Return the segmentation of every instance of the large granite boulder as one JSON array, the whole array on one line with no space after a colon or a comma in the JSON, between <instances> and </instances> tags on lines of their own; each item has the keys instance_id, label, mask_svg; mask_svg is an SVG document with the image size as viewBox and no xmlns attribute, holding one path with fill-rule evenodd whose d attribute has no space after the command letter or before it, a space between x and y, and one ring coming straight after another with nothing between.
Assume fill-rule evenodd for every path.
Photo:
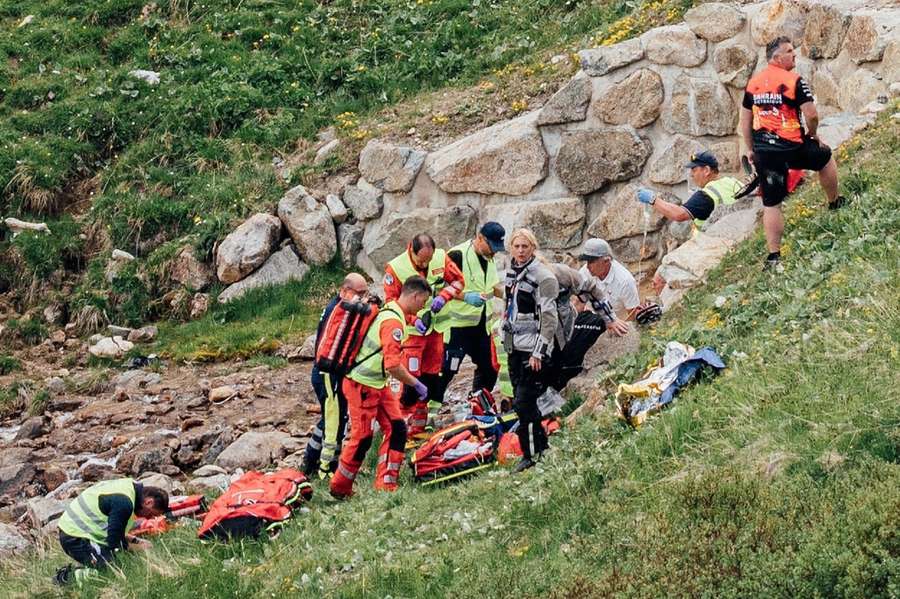
<instances>
[{"instance_id":1,"label":"large granite boulder","mask_svg":"<svg viewBox=\"0 0 900 599\"><path fill-rule=\"evenodd\" d=\"M740 157L740 143L736 140L727 140L710 144L708 149L717 159L719 163L719 169L721 173L737 173L741 172Z\"/></svg>"},{"instance_id":2,"label":"large granite boulder","mask_svg":"<svg viewBox=\"0 0 900 599\"><path fill-rule=\"evenodd\" d=\"M19 552L25 551L30 545L29 541L16 527L11 524L0 522L0 556L4 556Z\"/></svg>"},{"instance_id":3,"label":"large granite boulder","mask_svg":"<svg viewBox=\"0 0 900 599\"><path fill-rule=\"evenodd\" d=\"M860 67L847 78L840 82L838 96L839 105L845 112L858 113L871 102L876 101L881 97L885 101L889 98L888 87L882 79L868 69Z\"/></svg>"},{"instance_id":4,"label":"large granite boulder","mask_svg":"<svg viewBox=\"0 0 900 599\"><path fill-rule=\"evenodd\" d=\"M669 103L664 107L662 121L664 128L672 134L678 133L696 136L708 135L723 136L730 135L735 132L738 114L729 92L719 81L707 78L697 78L690 76L687 72L683 72L676 78Z\"/></svg>"},{"instance_id":5,"label":"large granite boulder","mask_svg":"<svg viewBox=\"0 0 900 599\"><path fill-rule=\"evenodd\" d=\"M793 0L771 0L751 18L750 29L752 41L759 46L764 46L770 41L779 36L786 36L793 40L795 44L799 45L803 37L807 21L807 12Z\"/></svg>"},{"instance_id":6,"label":"large granite boulder","mask_svg":"<svg viewBox=\"0 0 900 599\"><path fill-rule=\"evenodd\" d=\"M287 192L278 203L278 216L284 224L304 260L312 265L325 265L336 255L337 241L334 223L326 205L317 201L303 186L296 186Z\"/></svg>"},{"instance_id":7,"label":"large granite boulder","mask_svg":"<svg viewBox=\"0 0 900 599\"><path fill-rule=\"evenodd\" d=\"M605 194L599 199L600 205L594 207L593 212L600 214L588 227L587 232L590 237L599 237L608 241L612 241L641 234L646 230L650 232L659 230L666 220L656 211L649 211L649 217L645 215L644 205L636 201L636 194L640 184L630 184L620 188L618 191ZM663 199L680 203L673 197L662 194Z\"/></svg>"},{"instance_id":8,"label":"large granite boulder","mask_svg":"<svg viewBox=\"0 0 900 599\"><path fill-rule=\"evenodd\" d=\"M367 221L377 218L381 215L383 208L383 191L370 184L364 179L360 179L356 185L350 186L345 189L343 197L343 201L352 213L354 218L359 221Z\"/></svg>"},{"instance_id":9,"label":"large granite boulder","mask_svg":"<svg viewBox=\"0 0 900 599\"><path fill-rule=\"evenodd\" d=\"M710 2L694 7L687 11L684 18L687 25L696 35L712 42L719 42L730 38L738 33L743 29L746 19L743 13L733 5L716 2Z\"/></svg>"},{"instance_id":10,"label":"large granite boulder","mask_svg":"<svg viewBox=\"0 0 900 599\"><path fill-rule=\"evenodd\" d=\"M677 134L668 139L662 150L649 164L648 171L650 180L655 183L674 185L683 182L687 179L687 170L685 166L690 160L691 155L704 149L703 145L695 139Z\"/></svg>"},{"instance_id":11,"label":"large granite boulder","mask_svg":"<svg viewBox=\"0 0 900 599\"><path fill-rule=\"evenodd\" d=\"M609 88L593 103L594 114L604 122L615 125L630 125L635 128L641 128L652 124L659 116L664 98L663 82L659 74L650 69L641 68Z\"/></svg>"},{"instance_id":12,"label":"large granite boulder","mask_svg":"<svg viewBox=\"0 0 900 599\"><path fill-rule=\"evenodd\" d=\"M734 88L743 89L745 88L753 72L758 60L758 55L756 51L737 41L729 41L717 46L713 54L713 62L719 81Z\"/></svg>"},{"instance_id":13,"label":"large granite boulder","mask_svg":"<svg viewBox=\"0 0 900 599\"><path fill-rule=\"evenodd\" d=\"M652 147L649 141L642 139L631 126L621 126L598 129L562 132L560 151L557 156L557 175L569 190L578 195L583 195L596 191L610 182L626 180L638 175L652 152Z\"/></svg>"},{"instance_id":14,"label":"large granite boulder","mask_svg":"<svg viewBox=\"0 0 900 599\"><path fill-rule=\"evenodd\" d=\"M665 65L671 64L684 67L692 67L700 65L705 61L707 53L707 41L697 37L689 27L682 25L672 25L652 29L643 35L641 39L646 58L652 62Z\"/></svg>"},{"instance_id":15,"label":"large granite boulder","mask_svg":"<svg viewBox=\"0 0 900 599\"><path fill-rule=\"evenodd\" d=\"M301 281L309 271L309 266L300 260L292 246L287 246L271 256L262 267L246 278L226 288L218 297L219 302L225 303L242 296L251 289L280 284L293 280Z\"/></svg>"},{"instance_id":16,"label":"large granite boulder","mask_svg":"<svg viewBox=\"0 0 900 599\"><path fill-rule=\"evenodd\" d=\"M369 182L380 189L390 192L408 192L413 186L416 177L424 162L426 156L426 152L412 148L387 143L377 140L370 140L362 150L359 160L359 172Z\"/></svg>"},{"instance_id":17,"label":"large granite boulder","mask_svg":"<svg viewBox=\"0 0 900 599\"><path fill-rule=\"evenodd\" d=\"M890 10L866 11L861 11L853 15L845 37L843 48L855 63L873 62L882 60L885 50L890 42L900 39L900 9L895 8Z\"/></svg>"},{"instance_id":18,"label":"large granite boulder","mask_svg":"<svg viewBox=\"0 0 900 599\"><path fill-rule=\"evenodd\" d=\"M816 3L810 7L802 45L807 56L812 59L833 58L839 54L851 20L850 15L843 11L839 7Z\"/></svg>"},{"instance_id":19,"label":"large granite boulder","mask_svg":"<svg viewBox=\"0 0 900 599\"><path fill-rule=\"evenodd\" d=\"M448 248L474 235L477 223L475 210L467 205L447 208L422 208L400 213L387 214L377 221L369 223L363 237L363 252L371 261L373 266L378 269L402 252L413 235L422 232L430 232L439 247Z\"/></svg>"},{"instance_id":20,"label":"large granite boulder","mask_svg":"<svg viewBox=\"0 0 900 599\"><path fill-rule=\"evenodd\" d=\"M260 469L266 468L292 451L297 448L298 442L292 438L290 434L278 431L264 432L249 431L243 434L223 451L216 459L216 464L225 469L231 471L241 468L245 470Z\"/></svg>"},{"instance_id":21,"label":"large granite boulder","mask_svg":"<svg viewBox=\"0 0 900 599\"><path fill-rule=\"evenodd\" d=\"M591 79L581 70L576 76L571 79L550 98L541 110L537 121L537 125L547 125L581 121L585 119L592 92Z\"/></svg>"},{"instance_id":22,"label":"large granite boulder","mask_svg":"<svg viewBox=\"0 0 900 599\"><path fill-rule=\"evenodd\" d=\"M644 50L640 39L637 38L609 46L584 50L578 53L580 59L581 67L585 73L592 77L601 76L644 58Z\"/></svg>"},{"instance_id":23,"label":"large granite boulder","mask_svg":"<svg viewBox=\"0 0 900 599\"><path fill-rule=\"evenodd\" d=\"M581 243L582 234L585 218L585 201L579 197L537 201L516 201L486 206L481 210L480 221L496 221L503 225L508 234L518 228L525 227L531 228L540 241L542 248L559 250L571 248Z\"/></svg>"},{"instance_id":24,"label":"large granite boulder","mask_svg":"<svg viewBox=\"0 0 900 599\"><path fill-rule=\"evenodd\" d=\"M487 194L521 195L530 191L535 185L546 177L548 169L548 158L541 135L536 125L539 112L533 112L509 121L502 122L472 134L432 153L426 162L427 173L443 191L451 193L473 192Z\"/></svg>"},{"instance_id":25,"label":"large granite boulder","mask_svg":"<svg viewBox=\"0 0 900 599\"><path fill-rule=\"evenodd\" d=\"M273 247L280 237L282 223L275 215L259 213L252 216L233 231L218 245L216 256L217 277L224 283L228 284L237 282L264 263L271 253Z\"/></svg>"},{"instance_id":26,"label":"large granite boulder","mask_svg":"<svg viewBox=\"0 0 900 599\"><path fill-rule=\"evenodd\" d=\"M884 52L882 62L882 71L885 82L889 85L896 82L900 81L900 38L897 38L888 44Z\"/></svg>"}]
</instances>

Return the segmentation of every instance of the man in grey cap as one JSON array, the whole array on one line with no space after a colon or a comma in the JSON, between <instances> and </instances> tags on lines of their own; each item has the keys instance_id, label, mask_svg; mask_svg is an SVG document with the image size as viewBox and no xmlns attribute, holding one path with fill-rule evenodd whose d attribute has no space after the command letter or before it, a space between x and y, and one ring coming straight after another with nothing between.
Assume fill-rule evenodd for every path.
<instances>
[{"instance_id":1,"label":"man in grey cap","mask_svg":"<svg viewBox=\"0 0 900 599\"><path fill-rule=\"evenodd\" d=\"M637 283L634 277L626 267L614 259L609 245L604 239L593 238L586 241L580 259L587 261L581 270L582 274L593 277L604 290L610 305L617 316L615 321L607 324L607 330L617 336L625 336L629 331L629 326L626 320L632 319L640 307L640 302Z\"/></svg>"}]
</instances>

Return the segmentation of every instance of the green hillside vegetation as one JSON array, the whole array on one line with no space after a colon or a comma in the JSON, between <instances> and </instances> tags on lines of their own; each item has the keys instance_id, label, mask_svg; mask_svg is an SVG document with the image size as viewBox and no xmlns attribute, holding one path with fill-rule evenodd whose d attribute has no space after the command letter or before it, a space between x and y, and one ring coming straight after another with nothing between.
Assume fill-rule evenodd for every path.
<instances>
[{"instance_id":1,"label":"green hillside vegetation","mask_svg":"<svg viewBox=\"0 0 900 599\"><path fill-rule=\"evenodd\" d=\"M347 168L340 156L314 168L311 163L312 138L324 127L335 125L351 156L374 133L361 123L381 108L428 90L471 85L486 78L485 93L501 88L503 80L536 78L550 67L542 61L551 48L564 50L625 35L680 16L692 1L610 2L535 0L388 0L384 2L240 0L179 1L113 0L9 0L0 9L0 215L48 222L54 235L22 234L14 242L0 237L0 291L13 287L25 301L48 301L56 289L73 314L86 306L97 307L118 323L135 325L147 319L179 315L160 299L172 287L164 266L185 242L196 247L201 258L210 260L214 244L255 209L269 210L288 186ZM103 278L103 268L114 246L140 258L111 285ZM287 181L277 176L271 160L299 152ZM128 74L137 68L158 71L161 83L153 86ZM447 125L448 115L434 116L435 127ZM635 7L642 19L627 20Z\"/></svg>"},{"instance_id":2,"label":"green hillside vegetation","mask_svg":"<svg viewBox=\"0 0 900 599\"><path fill-rule=\"evenodd\" d=\"M900 331L900 241L895 233L900 225L900 134L896 122L886 116L840 153L842 184L853 205L836 213L825 210L819 185L808 183L789 202L784 274L760 273L764 244L761 232L727 257L704 288L692 290L684 304L645 335L640 353L615 365L608 375L616 382L632 382L660 354L669 339L716 348L730 368L685 390L674 405L634 432L608 412L580 421L552 439L552 451L538 467L516 478L500 467L465 482L441 488L418 488L405 469L399 493L378 495L371 490L371 469L358 480L358 495L346 503L330 502L325 485L318 482L313 500L276 541L200 545L189 528L160 538L148 556L126 556L120 568L84 588L84 597L456 597L473 595L545 597L897 597L900 592L900 405L897 401ZM0 583L10 596L54 595L50 577L65 557L53 546L3 564Z\"/></svg>"}]
</instances>

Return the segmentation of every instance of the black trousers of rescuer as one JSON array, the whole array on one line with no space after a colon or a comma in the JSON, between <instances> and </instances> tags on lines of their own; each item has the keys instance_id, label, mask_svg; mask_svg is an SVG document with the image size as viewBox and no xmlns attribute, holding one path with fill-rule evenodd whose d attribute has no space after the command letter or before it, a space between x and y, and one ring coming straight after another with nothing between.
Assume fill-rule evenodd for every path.
<instances>
[{"instance_id":1,"label":"black trousers of rescuer","mask_svg":"<svg viewBox=\"0 0 900 599\"><path fill-rule=\"evenodd\" d=\"M499 373L494 369L491 354L491 338L482 321L478 326L451 328L449 341L445 345L444 359L442 369L442 385L444 391L457 373L465 356L469 356L476 368L472 385L472 391L478 391L483 388L492 392ZM443 393L439 396L443 398Z\"/></svg>"},{"instance_id":2,"label":"black trousers of rescuer","mask_svg":"<svg viewBox=\"0 0 900 599\"><path fill-rule=\"evenodd\" d=\"M547 436L542 424L542 417L537 405L537 400L547 388L546 377L540 372L536 372L529 367L530 352L514 351L508 355L509 372L514 391L513 407L517 415L519 423L517 433L524 457L530 459L542 453L548 446Z\"/></svg>"},{"instance_id":3,"label":"black trousers of rescuer","mask_svg":"<svg viewBox=\"0 0 900 599\"><path fill-rule=\"evenodd\" d=\"M74 537L60 531L59 536L60 544L64 552L70 557L79 563L84 566L97 568L105 566L111 555L110 552L96 543L84 538Z\"/></svg>"}]
</instances>

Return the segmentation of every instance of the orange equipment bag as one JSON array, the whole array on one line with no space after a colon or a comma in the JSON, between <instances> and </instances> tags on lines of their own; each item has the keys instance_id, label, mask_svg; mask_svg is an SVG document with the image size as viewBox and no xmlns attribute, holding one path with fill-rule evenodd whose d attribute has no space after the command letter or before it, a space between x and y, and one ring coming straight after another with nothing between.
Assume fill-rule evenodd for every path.
<instances>
[{"instance_id":1,"label":"orange equipment bag","mask_svg":"<svg viewBox=\"0 0 900 599\"><path fill-rule=\"evenodd\" d=\"M205 539L215 537L225 540L236 537L257 536L264 530L272 532L278 529L282 523L291 517L293 510L312 497L313 489L304 473L291 469L282 469L272 473L248 472L236 481L213 503L198 532L199 537Z\"/></svg>"},{"instance_id":2,"label":"orange equipment bag","mask_svg":"<svg viewBox=\"0 0 900 599\"><path fill-rule=\"evenodd\" d=\"M353 302L341 300L335 307L328 319L320 337L315 359L319 371L341 377L345 376L356 365L356 358L367 332L380 310L375 304L368 302Z\"/></svg>"}]
</instances>

